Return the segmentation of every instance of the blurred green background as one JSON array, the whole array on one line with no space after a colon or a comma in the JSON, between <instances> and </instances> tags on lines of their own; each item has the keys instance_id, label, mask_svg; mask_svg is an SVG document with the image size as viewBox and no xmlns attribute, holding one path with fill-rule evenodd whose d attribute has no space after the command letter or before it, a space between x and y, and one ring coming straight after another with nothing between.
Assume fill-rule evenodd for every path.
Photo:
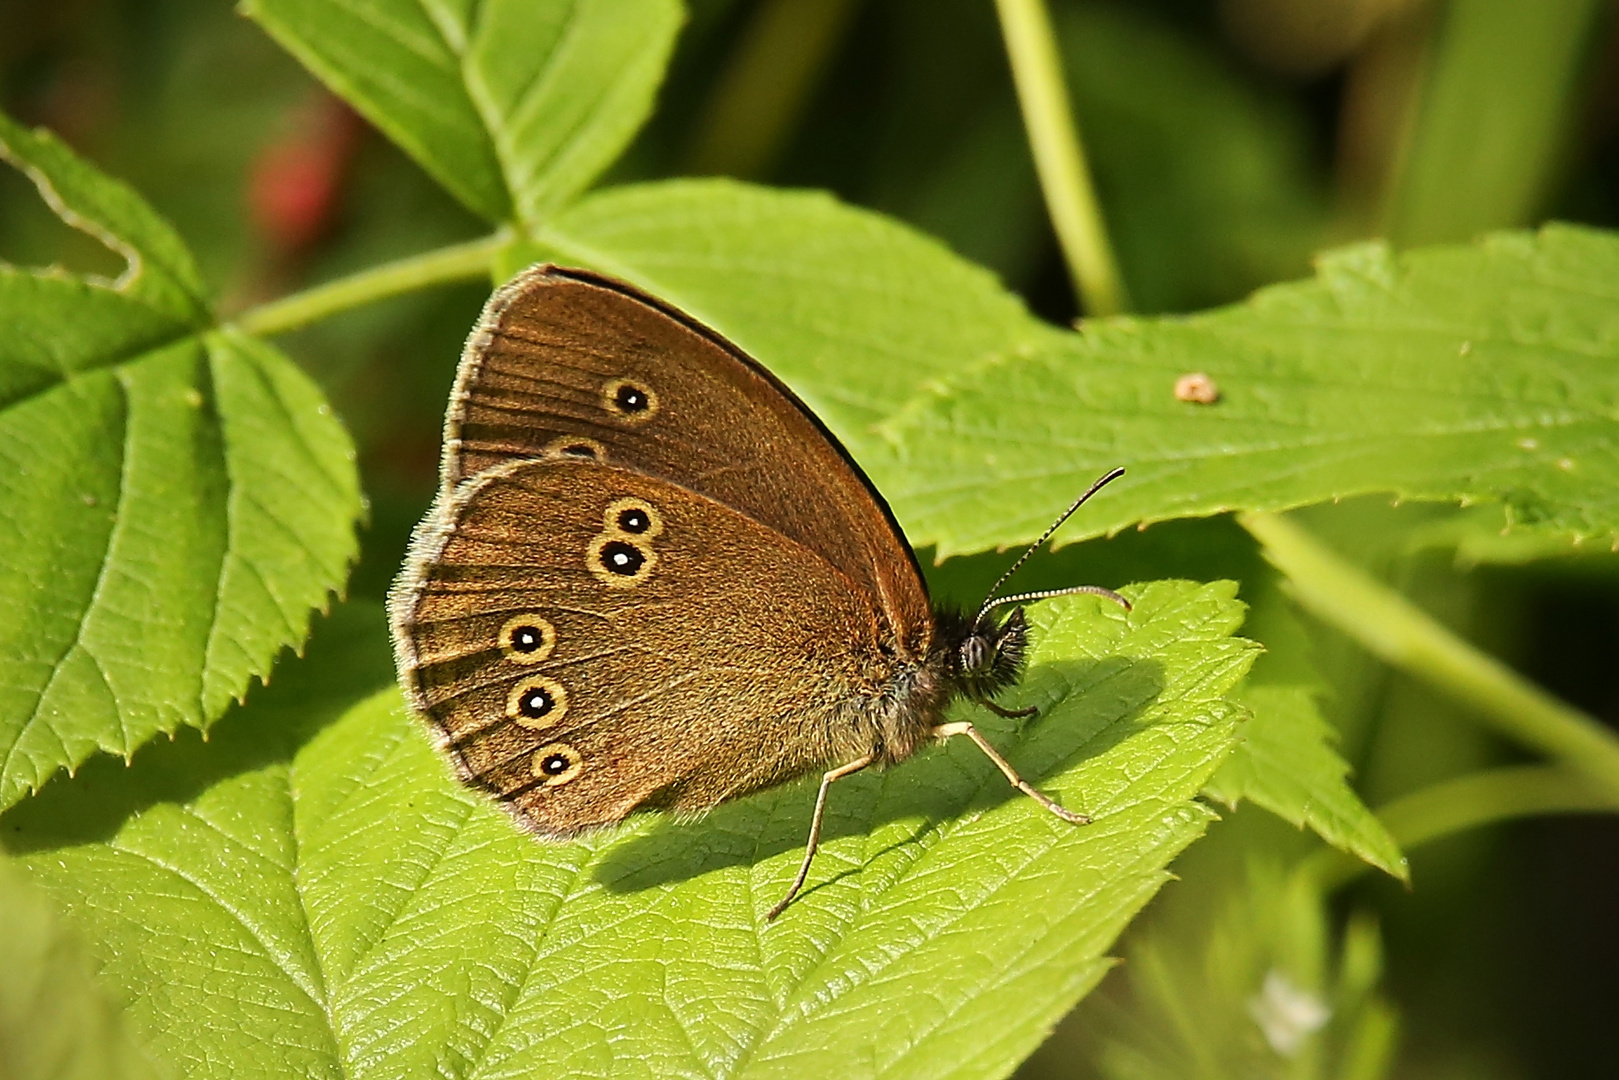
<instances>
[{"instance_id":1,"label":"blurred green background","mask_svg":"<svg viewBox=\"0 0 1619 1080\"><path fill-rule=\"evenodd\" d=\"M1619 5L1583 0L1147 0L1111 4L1056 1L1051 5L1107 220L1135 305L1144 312L1184 312L1237 300L1264 283L1305 276L1314 250L1379 235L1400 246L1466 240L1488 229L1560 219L1619 226ZM26 123L47 125L107 171L132 183L181 229L229 311L391 258L480 234L478 223L223 0L0 0L0 107ZM911 223L993 270L1044 318L1065 323L1078 314L1034 178L991 0L696 0L654 120L607 180L719 173L785 186L823 188ZM1401 1016L1397 1077L1557 1078L1613 1075L1619 956L1619 820L1572 818L1520 823L1422 848L1413 858L1414 890L1368 879L1338 899L1339 912L1374 911L1386 948L1385 992ZM1311 511L1309 523L1450 625L1589 712L1619 725L1619 567L1610 555L1471 565L1426 526L1433 510L1367 500ZM297 333L281 342L324 386L357 439L372 514L350 594L381 597L435 482L440 417L462 340L488 290L468 285L395 298ZM1318 659L1336 690L1329 706L1371 804L1515 754L1426 689L1389 672L1325 629L1309 627ZM1251 808L1229 816L1177 868L1181 876L1130 933L1185 921L1243 887L1242 865L1256 849L1284 858L1312 842ZM1252 541L1226 522L1168 526L1047 556L1057 566L1110 565L1122 576L1240 576L1253 565ZM51 217L20 175L0 172L0 258L115 273L112 255ZM1093 1076L1095 1048L1129 1008L1113 977L1019 1073L1029 1077Z\"/></svg>"}]
</instances>

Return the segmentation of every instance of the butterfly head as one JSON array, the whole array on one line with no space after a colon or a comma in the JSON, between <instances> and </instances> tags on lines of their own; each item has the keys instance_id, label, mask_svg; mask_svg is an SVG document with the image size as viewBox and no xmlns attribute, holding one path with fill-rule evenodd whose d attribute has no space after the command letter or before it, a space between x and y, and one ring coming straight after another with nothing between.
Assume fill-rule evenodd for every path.
<instances>
[{"instance_id":1,"label":"butterfly head","mask_svg":"<svg viewBox=\"0 0 1619 1080\"><path fill-rule=\"evenodd\" d=\"M974 700L984 701L1017 681L1022 671L1028 639L1028 625L1022 608L1016 606L1004 620L997 621L992 615L969 621L964 618L951 619L945 634L950 650L947 666L954 683L964 695Z\"/></svg>"}]
</instances>

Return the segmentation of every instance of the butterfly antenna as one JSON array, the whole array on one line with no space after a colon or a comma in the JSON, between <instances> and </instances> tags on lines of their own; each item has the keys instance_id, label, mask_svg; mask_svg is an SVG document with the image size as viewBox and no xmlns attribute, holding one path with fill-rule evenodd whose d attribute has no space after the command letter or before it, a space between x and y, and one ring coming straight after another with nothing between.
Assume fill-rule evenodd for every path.
<instances>
[{"instance_id":1,"label":"butterfly antenna","mask_svg":"<svg viewBox=\"0 0 1619 1080\"><path fill-rule=\"evenodd\" d=\"M1106 485L1124 474L1124 468L1118 467L1099 478L1064 511L1020 556L999 578L989 592L974 621L974 627L981 623L985 615L995 607L1014 602L1080 592L1096 593L1124 602L1122 597L1111 591L1092 586L1081 586L1039 593L1029 593L997 600L996 595L1008 579L1086 502Z\"/></svg>"},{"instance_id":2,"label":"butterfly antenna","mask_svg":"<svg viewBox=\"0 0 1619 1080\"><path fill-rule=\"evenodd\" d=\"M1121 594L1101 586L1089 585L1079 585L1057 589L1028 592L1000 598L986 603L983 614L1002 606L1036 600L1076 594L1086 594L1099 596L1117 602L1127 613L1133 609L1131 602Z\"/></svg>"}]
</instances>

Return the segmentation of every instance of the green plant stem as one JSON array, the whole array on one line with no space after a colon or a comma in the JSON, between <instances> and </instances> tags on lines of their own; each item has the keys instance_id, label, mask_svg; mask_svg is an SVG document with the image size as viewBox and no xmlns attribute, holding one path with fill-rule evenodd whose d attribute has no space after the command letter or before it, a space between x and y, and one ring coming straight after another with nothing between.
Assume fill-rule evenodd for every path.
<instances>
[{"instance_id":1,"label":"green plant stem","mask_svg":"<svg viewBox=\"0 0 1619 1080\"><path fill-rule=\"evenodd\" d=\"M230 321L237 329L259 336L269 336L296 329L345 310L388 297L444 283L475 279L488 275L493 257L511 238L503 229L483 238L392 261L252 308Z\"/></svg>"},{"instance_id":2,"label":"green plant stem","mask_svg":"<svg viewBox=\"0 0 1619 1080\"><path fill-rule=\"evenodd\" d=\"M1274 514L1245 514L1238 519L1264 546L1266 556L1288 579L1291 592L1303 607L1342 631L1385 662L1474 707L1472 714L1520 744L1559 759L1619 797L1619 739L1593 718L1563 702L1452 633L1399 594L1347 562L1297 524Z\"/></svg>"},{"instance_id":3,"label":"green plant stem","mask_svg":"<svg viewBox=\"0 0 1619 1080\"><path fill-rule=\"evenodd\" d=\"M1430 786L1381 807L1378 814L1402 848L1407 851L1432 841L1502 821L1526 817L1593 812L1619 813L1619 793L1563 766L1511 766L1484 771ZM1322 849L1305 862L1305 869L1327 889L1339 887L1369 868L1368 864L1333 849Z\"/></svg>"},{"instance_id":4,"label":"green plant stem","mask_svg":"<svg viewBox=\"0 0 1619 1080\"><path fill-rule=\"evenodd\" d=\"M1023 117L1047 207L1082 308L1087 315L1102 316L1128 311L1130 303L1110 244L1073 113L1050 18L1043 0L997 0L997 8Z\"/></svg>"}]
</instances>

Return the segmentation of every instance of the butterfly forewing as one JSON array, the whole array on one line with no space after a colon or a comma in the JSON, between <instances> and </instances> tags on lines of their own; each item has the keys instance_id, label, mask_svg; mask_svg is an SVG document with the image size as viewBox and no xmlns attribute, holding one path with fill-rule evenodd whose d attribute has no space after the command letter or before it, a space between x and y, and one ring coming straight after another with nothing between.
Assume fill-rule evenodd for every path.
<instances>
[{"instance_id":1,"label":"butterfly forewing","mask_svg":"<svg viewBox=\"0 0 1619 1080\"><path fill-rule=\"evenodd\" d=\"M723 504L659 478L592 460L563 457L499 464L467 482L438 506L420 531L390 612L410 691L465 778L506 801L521 821L538 831L561 836L617 820L640 805L694 810L859 753L864 737L846 703L873 700L892 687L894 660L882 653L879 614L835 566L803 546Z\"/></svg>"},{"instance_id":2,"label":"butterfly forewing","mask_svg":"<svg viewBox=\"0 0 1619 1080\"><path fill-rule=\"evenodd\" d=\"M903 656L918 657L927 652L932 626L926 591L912 555L880 496L825 429L787 389L737 348L690 318L623 283L581 271L544 266L530 269L495 294L466 347L446 422L443 499L460 483L507 461L541 458L591 461L635 470L704 495L812 551L838 570L880 615L892 642ZM691 603L715 602L692 594Z\"/></svg>"}]
</instances>

